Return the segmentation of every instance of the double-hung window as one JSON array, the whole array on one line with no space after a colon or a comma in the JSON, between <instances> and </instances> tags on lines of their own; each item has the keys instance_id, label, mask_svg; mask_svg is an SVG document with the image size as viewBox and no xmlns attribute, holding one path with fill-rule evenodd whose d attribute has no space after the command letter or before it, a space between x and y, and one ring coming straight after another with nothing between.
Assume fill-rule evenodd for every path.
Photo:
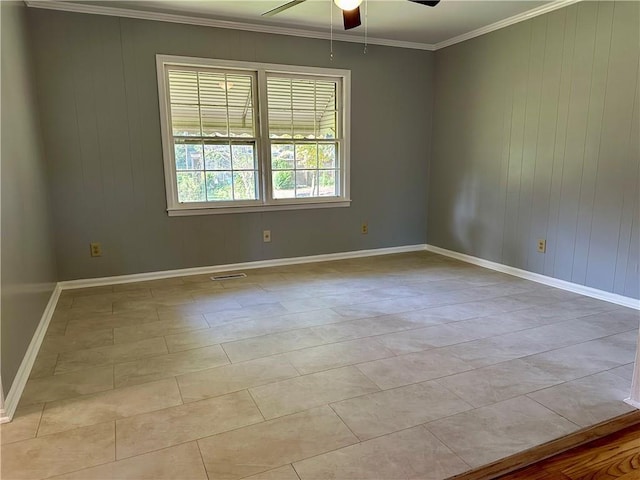
<instances>
[{"instance_id":1,"label":"double-hung window","mask_svg":"<svg viewBox=\"0 0 640 480\"><path fill-rule=\"evenodd\" d=\"M170 215L182 215L340 206L349 206L349 103L350 81L349 71L342 70L157 55L158 80L168 211Z\"/></svg>"}]
</instances>

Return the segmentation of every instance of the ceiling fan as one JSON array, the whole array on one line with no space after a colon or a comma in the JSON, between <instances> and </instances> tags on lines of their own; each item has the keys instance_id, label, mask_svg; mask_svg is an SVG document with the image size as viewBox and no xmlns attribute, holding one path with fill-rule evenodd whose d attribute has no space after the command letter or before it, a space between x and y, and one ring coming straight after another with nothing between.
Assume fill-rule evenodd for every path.
<instances>
[{"instance_id":1,"label":"ceiling fan","mask_svg":"<svg viewBox=\"0 0 640 480\"><path fill-rule=\"evenodd\" d=\"M342 10L345 31L361 25L360 10L359 6L362 2L362 0L334 0L335 4ZM306 1L307 0L293 0L262 14L262 16L269 17L275 15ZM439 0L428 1L410 0L409 1L423 5L434 7L441 1Z\"/></svg>"}]
</instances>

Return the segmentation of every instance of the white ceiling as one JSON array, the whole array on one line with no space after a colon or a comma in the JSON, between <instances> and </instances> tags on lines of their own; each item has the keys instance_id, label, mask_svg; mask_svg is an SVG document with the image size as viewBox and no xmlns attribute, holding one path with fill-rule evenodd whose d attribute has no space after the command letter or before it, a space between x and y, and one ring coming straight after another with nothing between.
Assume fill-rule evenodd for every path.
<instances>
[{"instance_id":1,"label":"white ceiling","mask_svg":"<svg viewBox=\"0 0 640 480\"><path fill-rule=\"evenodd\" d=\"M64 2L68 4L80 4L125 9L134 12L153 12L183 15L207 19L229 21L255 25L262 31L266 27L286 28L324 33L329 31L331 21L330 8L333 13L334 32L340 35L347 35L354 39L363 39L365 10L368 10L368 34L371 39L389 40L395 42L407 42L432 46L516 16L523 17L527 12L551 9L553 5L566 4L567 0L556 1L502 0L443 0L435 9L405 0L367 0L361 6L363 25L347 32L343 30L340 10L333 5L333 0L309 0L272 17L261 17L262 13L283 4L289 0L234 1L218 0L161 0L101 1L81 0Z\"/></svg>"}]
</instances>

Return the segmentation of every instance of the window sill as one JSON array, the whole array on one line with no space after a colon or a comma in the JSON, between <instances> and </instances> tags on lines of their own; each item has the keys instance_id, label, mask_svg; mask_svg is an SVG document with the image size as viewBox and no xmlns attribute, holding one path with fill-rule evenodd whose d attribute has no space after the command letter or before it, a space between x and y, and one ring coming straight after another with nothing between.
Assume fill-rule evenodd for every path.
<instances>
[{"instance_id":1,"label":"window sill","mask_svg":"<svg viewBox=\"0 0 640 480\"><path fill-rule=\"evenodd\" d=\"M324 201L315 203L309 202L305 203L285 204L274 204L254 206L237 206L217 207L211 208L207 207L187 208L171 208L167 209L169 217L178 216L207 215L247 213L273 211L312 209L349 207L351 202L349 199L340 199L333 201Z\"/></svg>"}]
</instances>

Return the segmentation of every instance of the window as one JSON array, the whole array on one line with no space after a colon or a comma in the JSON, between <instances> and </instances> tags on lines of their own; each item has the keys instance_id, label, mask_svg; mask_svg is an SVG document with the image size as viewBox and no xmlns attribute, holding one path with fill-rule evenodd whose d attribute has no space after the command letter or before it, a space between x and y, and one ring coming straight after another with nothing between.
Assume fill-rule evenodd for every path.
<instances>
[{"instance_id":1,"label":"window","mask_svg":"<svg viewBox=\"0 0 640 480\"><path fill-rule=\"evenodd\" d=\"M157 55L157 64L168 211L170 215L182 215L339 206L349 206L349 103L350 81L349 71L340 70L203 59Z\"/></svg>"}]
</instances>

